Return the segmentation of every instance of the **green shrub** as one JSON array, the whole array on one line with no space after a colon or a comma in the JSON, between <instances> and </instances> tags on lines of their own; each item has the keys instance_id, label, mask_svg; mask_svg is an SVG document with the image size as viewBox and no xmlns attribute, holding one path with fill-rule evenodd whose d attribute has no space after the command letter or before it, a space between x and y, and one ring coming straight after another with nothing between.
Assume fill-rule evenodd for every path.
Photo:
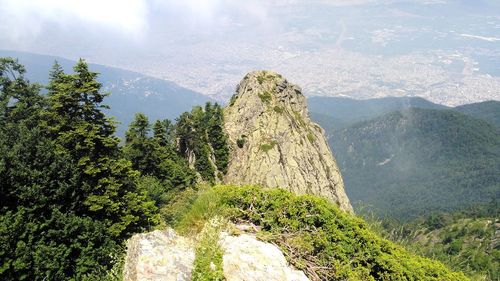
<instances>
[{"instance_id":1,"label":"green shrub","mask_svg":"<svg viewBox=\"0 0 500 281\"><path fill-rule=\"evenodd\" d=\"M381 238L371 231L363 220L342 211L325 199L309 195L298 196L282 189L264 189L257 187L217 186L200 195L182 221L183 225L201 225L214 215L221 215L235 221L248 221L260 226L262 230L259 237L277 245L282 249L292 265L306 273L311 278L325 280L467 280L463 273L454 273L439 262L413 255L409 253L401 247Z\"/></svg>"},{"instance_id":2,"label":"green shrub","mask_svg":"<svg viewBox=\"0 0 500 281\"><path fill-rule=\"evenodd\" d=\"M238 98L236 94L232 95L234 96L231 96L229 104L229 106L233 106L237 99Z\"/></svg>"},{"instance_id":3,"label":"green shrub","mask_svg":"<svg viewBox=\"0 0 500 281\"><path fill-rule=\"evenodd\" d=\"M270 143L262 144L261 143L260 148L262 151L267 153L270 150L274 148L277 143L277 141L273 141Z\"/></svg>"},{"instance_id":4,"label":"green shrub","mask_svg":"<svg viewBox=\"0 0 500 281\"><path fill-rule=\"evenodd\" d=\"M312 133L308 133L307 137L310 142L313 143L314 142L316 138L315 137Z\"/></svg>"},{"instance_id":5,"label":"green shrub","mask_svg":"<svg viewBox=\"0 0 500 281\"><path fill-rule=\"evenodd\" d=\"M274 111L280 114L282 114L284 112L284 108L279 106L275 106L273 109Z\"/></svg>"},{"instance_id":6,"label":"green shrub","mask_svg":"<svg viewBox=\"0 0 500 281\"><path fill-rule=\"evenodd\" d=\"M168 204L161 209L160 214L163 219L167 225L173 226L175 229L180 223L181 219L183 219L186 213L190 210L192 205L195 201L203 188L201 188L198 190L192 188L188 188L179 192L178 190L172 191L167 194L168 200Z\"/></svg>"},{"instance_id":7,"label":"green shrub","mask_svg":"<svg viewBox=\"0 0 500 281\"><path fill-rule=\"evenodd\" d=\"M245 139L238 139L237 141L237 145L239 148L243 148L245 141Z\"/></svg>"},{"instance_id":8,"label":"green shrub","mask_svg":"<svg viewBox=\"0 0 500 281\"><path fill-rule=\"evenodd\" d=\"M266 91L262 93L257 94L263 103L269 103L272 99L272 94Z\"/></svg>"},{"instance_id":9,"label":"green shrub","mask_svg":"<svg viewBox=\"0 0 500 281\"><path fill-rule=\"evenodd\" d=\"M221 230L224 223L220 217L215 217L207 222L199 236L199 240L196 247L196 257L194 263L194 267L192 275L192 281L214 281L225 280L223 272L222 262L223 252L218 242Z\"/></svg>"}]
</instances>

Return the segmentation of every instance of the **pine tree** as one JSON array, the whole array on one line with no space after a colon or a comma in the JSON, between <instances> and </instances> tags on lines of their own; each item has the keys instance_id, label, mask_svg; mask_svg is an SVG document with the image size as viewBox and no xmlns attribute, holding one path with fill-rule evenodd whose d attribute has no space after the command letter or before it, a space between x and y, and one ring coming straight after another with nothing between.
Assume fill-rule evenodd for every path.
<instances>
[{"instance_id":1,"label":"pine tree","mask_svg":"<svg viewBox=\"0 0 500 281\"><path fill-rule=\"evenodd\" d=\"M227 169L229 158L229 148L227 144L228 138L224 130L224 124L223 109L216 102L211 109L210 113L210 117L208 121L208 126L207 130L208 140L212 147L214 151L214 157L216 161L216 165L219 171L223 174L227 173Z\"/></svg>"},{"instance_id":2,"label":"pine tree","mask_svg":"<svg viewBox=\"0 0 500 281\"><path fill-rule=\"evenodd\" d=\"M149 137L149 122L146 116L141 113L137 113L134 120L129 126L129 130L126 133L126 143L124 148L124 152L127 158L133 163L133 167L139 171L144 176L152 176L161 181L166 192L175 188L183 188L195 184L195 176L188 166L186 160L181 157L175 150L171 135L172 127L170 121L156 121L154 128L154 137Z\"/></svg>"},{"instance_id":3,"label":"pine tree","mask_svg":"<svg viewBox=\"0 0 500 281\"><path fill-rule=\"evenodd\" d=\"M100 91L101 84L96 81L97 73L89 72L87 64L80 59L74 68L75 74L69 75L56 70L57 66L53 69L49 86L49 107L52 129L58 148L59 153L70 155L78 169L76 183L78 189L74 191L76 195L76 202L83 201L83 205L78 205L75 211L79 214L86 214L96 219L104 221L108 224L110 234L117 237L126 237L132 233L136 232L153 223L151 219L154 208L146 199L145 190L138 190L135 184L138 174L132 168L130 162L119 158L119 140L113 136L114 130L113 123L103 114L102 109L107 107L101 104L107 94Z\"/></svg>"},{"instance_id":4,"label":"pine tree","mask_svg":"<svg viewBox=\"0 0 500 281\"><path fill-rule=\"evenodd\" d=\"M130 123L128 131L126 133L126 141L124 149L125 156L131 161L134 169L141 172L142 175L154 175L158 173L157 168L160 160L153 155L155 149L154 144L148 136L150 131L150 125L147 116L142 113L137 113L133 121Z\"/></svg>"},{"instance_id":5,"label":"pine tree","mask_svg":"<svg viewBox=\"0 0 500 281\"><path fill-rule=\"evenodd\" d=\"M195 157L194 165L196 170L201 176L205 180L212 183L215 182L215 173L220 178L227 172L227 168L229 157L229 149L227 145L227 137L224 131L223 124L223 109L217 104L207 103L204 108L197 106L193 107L192 111L184 113L179 117L176 126L177 138L179 141L179 149L182 155L188 159L193 153Z\"/></svg>"},{"instance_id":6,"label":"pine tree","mask_svg":"<svg viewBox=\"0 0 500 281\"><path fill-rule=\"evenodd\" d=\"M172 123L172 121L168 119L163 119L165 120L158 120L154 123L153 127L153 131L154 137L161 146L165 146L169 145L172 146L176 145L175 142L175 127Z\"/></svg>"},{"instance_id":7,"label":"pine tree","mask_svg":"<svg viewBox=\"0 0 500 281\"><path fill-rule=\"evenodd\" d=\"M117 247L112 238L101 234L106 232L105 223L86 218L78 218L67 210L79 203L72 201L73 186L72 177L76 168L67 155L57 153L54 141L48 136L44 119L47 114L45 97L40 94L39 86L30 84L23 76L23 70L16 62L3 60L0 64L2 69L11 68L7 71L13 75L8 77L1 72L2 82L1 97L9 100L8 106L2 109L0 134L0 194L2 201L0 212L0 280L62 280L85 273L89 273L111 264L110 250ZM91 253L81 245L92 245L98 253ZM97 225L103 232L98 232Z\"/></svg>"}]
</instances>

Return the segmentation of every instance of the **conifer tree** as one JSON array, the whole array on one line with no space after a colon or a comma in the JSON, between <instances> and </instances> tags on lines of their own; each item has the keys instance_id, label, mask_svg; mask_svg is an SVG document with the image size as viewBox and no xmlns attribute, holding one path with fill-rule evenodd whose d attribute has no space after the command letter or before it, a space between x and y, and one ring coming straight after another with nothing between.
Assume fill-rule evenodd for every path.
<instances>
[{"instance_id":1,"label":"conifer tree","mask_svg":"<svg viewBox=\"0 0 500 281\"><path fill-rule=\"evenodd\" d=\"M172 121L168 119L163 119L165 120L158 120L154 123L153 127L153 131L154 137L161 146L165 146L169 145L172 146L176 145L175 142L175 127L172 123Z\"/></svg>"},{"instance_id":2,"label":"conifer tree","mask_svg":"<svg viewBox=\"0 0 500 281\"><path fill-rule=\"evenodd\" d=\"M150 127L149 122L146 116L139 112L129 126L129 130L126 133L126 143L124 148L124 152L127 158L133 163L133 167L139 171L144 176L152 176L162 181L166 191L176 188L183 188L194 184L195 180L195 176L188 166L186 161L177 153L169 139L172 130L170 121L159 121L155 122L154 131L154 137L149 137Z\"/></svg>"},{"instance_id":3,"label":"conifer tree","mask_svg":"<svg viewBox=\"0 0 500 281\"><path fill-rule=\"evenodd\" d=\"M59 71L57 64L53 69L49 86L49 123L60 154L66 154L70 156L77 168L75 182L75 201L84 203L75 206L77 214L84 214L89 215L95 219L106 222L110 235L122 238L140 230L145 226L153 224L150 220L154 211L154 206L146 200L145 190L139 190L135 184L138 174L132 168L130 162L119 158L119 140L113 136L114 126L101 110L107 107L101 104L107 94L100 91L101 84L96 81L97 73L90 72L87 65L83 60L79 60L74 68L75 74L69 75Z\"/></svg>"}]
</instances>

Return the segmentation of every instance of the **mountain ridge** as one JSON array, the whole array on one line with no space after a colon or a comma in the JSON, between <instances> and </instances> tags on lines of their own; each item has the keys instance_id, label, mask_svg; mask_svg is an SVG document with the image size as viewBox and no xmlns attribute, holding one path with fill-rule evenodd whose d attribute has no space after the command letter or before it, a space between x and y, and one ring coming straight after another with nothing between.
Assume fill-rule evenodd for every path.
<instances>
[{"instance_id":1,"label":"mountain ridge","mask_svg":"<svg viewBox=\"0 0 500 281\"><path fill-rule=\"evenodd\" d=\"M127 125L133 120L133 114L137 112L144 112L153 119L174 119L182 113L190 110L193 105L200 105L213 100L206 96L191 90L182 87L173 82L152 77L136 72L108 66L96 64L89 64L92 70L99 73L98 81L103 84L103 90L111 93L106 100L106 104L110 105L111 109L106 111L106 113L116 118L119 123L117 127L117 134L123 138ZM31 81L46 85L48 81L48 77L47 72L56 60L66 72L72 72L72 69L76 62L71 60L59 57L16 51L0 50L0 56L7 56L18 58L21 63L24 64L27 70L26 76Z\"/></svg>"},{"instance_id":2,"label":"mountain ridge","mask_svg":"<svg viewBox=\"0 0 500 281\"><path fill-rule=\"evenodd\" d=\"M449 211L487 201L491 198L498 198L500 194L499 178L497 172L500 168L500 132L497 127L483 120L474 118L454 110L440 110L412 108L406 111L395 112L366 121L358 123L337 131L329 141L335 152L344 177L347 192L358 208L360 201L369 206L378 214L403 219L407 219L433 211Z\"/></svg>"}]
</instances>

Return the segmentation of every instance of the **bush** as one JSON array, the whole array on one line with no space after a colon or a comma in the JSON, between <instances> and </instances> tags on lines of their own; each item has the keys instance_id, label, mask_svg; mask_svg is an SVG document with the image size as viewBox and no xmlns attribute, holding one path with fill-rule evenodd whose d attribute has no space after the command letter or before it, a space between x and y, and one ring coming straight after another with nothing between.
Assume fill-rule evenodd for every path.
<instances>
[{"instance_id":1,"label":"bush","mask_svg":"<svg viewBox=\"0 0 500 281\"><path fill-rule=\"evenodd\" d=\"M274 148L277 143L277 141L272 141L271 143L267 143L260 145L260 148L262 151L267 153L270 150Z\"/></svg>"},{"instance_id":2,"label":"bush","mask_svg":"<svg viewBox=\"0 0 500 281\"><path fill-rule=\"evenodd\" d=\"M272 99L272 95L268 92L266 91L267 92L259 93L258 95L262 102L265 103L269 103Z\"/></svg>"},{"instance_id":3,"label":"bush","mask_svg":"<svg viewBox=\"0 0 500 281\"><path fill-rule=\"evenodd\" d=\"M279 106L275 106L273 109L274 111L280 114L282 114L284 112L284 108Z\"/></svg>"},{"instance_id":4,"label":"bush","mask_svg":"<svg viewBox=\"0 0 500 281\"><path fill-rule=\"evenodd\" d=\"M243 148L245 141L245 139L238 139L237 141L237 145L239 148Z\"/></svg>"},{"instance_id":5,"label":"bush","mask_svg":"<svg viewBox=\"0 0 500 281\"><path fill-rule=\"evenodd\" d=\"M196 257L194 263L194 267L192 275L192 281L217 281L224 280L223 267L223 251L218 243L220 234L224 223L219 217L215 217L206 224L199 236L199 240L196 249Z\"/></svg>"},{"instance_id":6,"label":"bush","mask_svg":"<svg viewBox=\"0 0 500 281\"><path fill-rule=\"evenodd\" d=\"M402 248L374 234L363 220L341 211L338 207L321 198L309 195L298 196L282 189L264 189L257 187L218 186L201 194L184 217L181 224L199 226L215 215L222 215L234 221L249 221L260 226L262 230L261 237L281 247L292 265L304 271L311 279L330 280L467 280L462 273L454 273L438 262L410 254Z\"/></svg>"}]
</instances>

